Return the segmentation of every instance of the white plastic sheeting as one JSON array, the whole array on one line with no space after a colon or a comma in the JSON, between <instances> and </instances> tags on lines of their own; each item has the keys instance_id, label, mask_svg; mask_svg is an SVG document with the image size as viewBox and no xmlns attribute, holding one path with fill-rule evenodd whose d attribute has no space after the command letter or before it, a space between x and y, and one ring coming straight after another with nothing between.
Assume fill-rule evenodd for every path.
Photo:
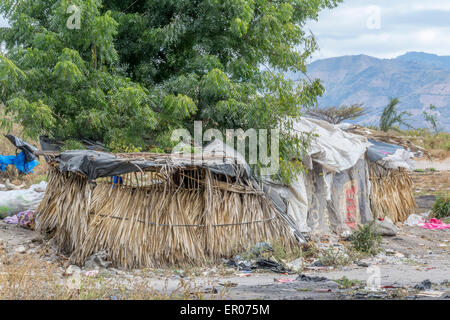
<instances>
[{"instance_id":1,"label":"white plastic sheeting","mask_svg":"<svg viewBox=\"0 0 450 320\"><path fill-rule=\"evenodd\" d=\"M0 191L0 217L3 218L7 216L13 215L27 210L32 210L36 209L39 204L44 197L45 191L47 184L44 180L41 183L33 185L28 189L16 190L4 191Z\"/></svg>"},{"instance_id":2,"label":"white plastic sheeting","mask_svg":"<svg viewBox=\"0 0 450 320\"><path fill-rule=\"evenodd\" d=\"M414 152L407 150L401 146L389 143L378 141L372 140L369 138L370 147L369 148L369 158L373 161L381 165L386 168L390 169L405 168L408 170L411 170L415 167L411 159L412 157L417 156ZM343 130L347 130L353 127L355 125L348 123L342 123L335 126ZM380 151L384 154L380 158L375 160L371 158L371 151L380 153ZM370 137L372 131L365 129L365 133ZM392 150L397 149L394 151Z\"/></svg>"},{"instance_id":3,"label":"white plastic sheeting","mask_svg":"<svg viewBox=\"0 0 450 320\"><path fill-rule=\"evenodd\" d=\"M414 168L414 164L411 159L413 155L411 152L404 149L397 149L393 155L387 155L387 156L377 161L377 163L381 165L386 168L391 169L404 168L408 170L413 170Z\"/></svg>"},{"instance_id":4,"label":"white plastic sheeting","mask_svg":"<svg viewBox=\"0 0 450 320\"><path fill-rule=\"evenodd\" d=\"M350 174L353 180L356 173L352 173L348 170L355 167L357 163L364 163L364 156L370 144L365 137L343 131L337 126L321 120L302 118L294 124L295 132L313 133L315 135L312 139L307 156L302 160L308 169L313 169L313 163L317 163L319 172L312 172L308 175L304 173L299 174L289 187L280 186L276 188L278 193L287 203L287 213L295 222L298 229L302 232L326 232L327 223L323 219L328 220L327 214L330 204L337 201L333 192L340 192L344 194L346 190L336 189L335 176L342 173L346 178ZM340 218L341 212L332 211L335 224L334 229L346 229L340 228L344 220ZM363 181L350 180L357 184L364 184L368 189L368 178L364 174ZM370 210L360 202L365 215L370 214ZM340 206L336 206L336 210L343 210ZM358 191L360 197L362 193Z\"/></svg>"},{"instance_id":5,"label":"white plastic sheeting","mask_svg":"<svg viewBox=\"0 0 450 320\"><path fill-rule=\"evenodd\" d=\"M289 187L284 186L278 184L270 183L270 188L278 194L278 196L286 202L286 211L287 215L291 218L296 227L299 232L306 233L311 232L311 228L308 226L307 221L308 205L309 207L308 195L305 184L306 176L304 173L300 173L297 177L291 184Z\"/></svg>"},{"instance_id":6,"label":"white plastic sheeting","mask_svg":"<svg viewBox=\"0 0 450 320\"><path fill-rule=\"evenodd\" d=\"M339 172L352 168L365 152L370 144L365 137L360 136L349 133L342 130L337 126L322 120L307 118L301 118L295 122L294 127L295 132L299 132L312 133L318 136L314 137L308 150L308 155L312 161L319 163L328 171L335 172Z\"/></svg>"}]
</instances>

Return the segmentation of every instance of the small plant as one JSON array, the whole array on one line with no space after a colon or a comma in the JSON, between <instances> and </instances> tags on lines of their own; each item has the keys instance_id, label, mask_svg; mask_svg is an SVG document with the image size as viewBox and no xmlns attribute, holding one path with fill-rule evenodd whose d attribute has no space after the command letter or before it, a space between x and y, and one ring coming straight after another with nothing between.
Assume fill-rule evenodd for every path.
<instances>
[{"instance_id":1,"label":"small plant","mask_svg":"<svg viewBox=\"0 0 450 320\"><path fill-rule=\"evenodd\" d=\"M351 235L351 240L352 246L355 250L373 255L377 254L379 251L382 237L376 230L375 220L371 222L362 226L356 231Z\"/></svg>"},{"instance_id":2,"label":"small plant","mask_svg":"<svg viewBox=\"0 0 450 320\"><path fill-rule=\"evenodd\" d=\"M3 219L6 217L9 211L8 207L6 206L0 206L0 218Z\"/></svg>"},{"instance_id":3,"label":"small plant","mask_svg":"<svg viewBox=\"0 0 450 320\"><path fill-rule=\"evenodd\" d=\"M340 288L343 289L348 289L356 286L360 287L365 284L364 283L364 282L359 280L353 279L355 280L348 279L347 277L343 276L343 277L337 280L334 280L334 282L338 283Z\"/></svg>"},{"instance_id":4,"label":"small plant","mask_svg":"<svg viewBox=\"0 0 450 320\"><path fill-rule=\"evenodd\" d=\"M351 261L350 257L346 254L336 250L333 248L327 248L329 249L321 250L319 258L320 263L325 266L343 266L348 265Z\"/></svg>"},{"instance_id":5,"label":"small plant","mask_svg":"<svg viewBox=\"0 0 450 320\"><path fill-rule=\"evenodd\" d=\"M282 260L289 261L294 260L300 257L302 257L303 253L302 249L299 247L295 247L291 249L286 248L286 247L280 240L276 240L271 243L272 251L268 252L267 253L271 255L273 257L278 261L284 261Z\"/></svg>"},{"instance_id":6,"label":"small plant","mask_svg":"<svg viewBox=\"0 0 450 320\"><path fill-rule=\"evenodd\" d=\"M450 197L446 196L438 196L433 206L432 211L433 217L440 219L450 216Z\"/></svg>"}]
</instances>

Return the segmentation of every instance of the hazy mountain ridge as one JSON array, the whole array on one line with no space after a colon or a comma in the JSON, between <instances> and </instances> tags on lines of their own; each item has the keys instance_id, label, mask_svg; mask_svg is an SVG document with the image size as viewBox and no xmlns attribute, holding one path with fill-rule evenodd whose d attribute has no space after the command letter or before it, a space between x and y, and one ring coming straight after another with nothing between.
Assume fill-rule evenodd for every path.
<instances>
[{"instance_id":1,"label":"hazy mountain ridge","mask_svg":"<svg viewBox=\"0 0 450 320\"><path fill-rule=\"evenodd\" d=\"M436 105L440 114L439 118L442 126L446 131L450 131L450 56L440 56L418 52L409 52L394 59L379 59L365 55L345 56L315 61L308 66L308 75L312 78L320 78L326 90L323 97L319 99L320 106L333 106L345 104L362 103L370 110L369 114L357 120L361 124L377 124L383 108L387 105L390 97L396 97L400 99L399 110L407 110L413 114L409 122L415 127L426 127L422 114L424 108L428 107L430 103ZM290 75L293 79L299 79L301 75Z\"/></svg>"}]
</instances>

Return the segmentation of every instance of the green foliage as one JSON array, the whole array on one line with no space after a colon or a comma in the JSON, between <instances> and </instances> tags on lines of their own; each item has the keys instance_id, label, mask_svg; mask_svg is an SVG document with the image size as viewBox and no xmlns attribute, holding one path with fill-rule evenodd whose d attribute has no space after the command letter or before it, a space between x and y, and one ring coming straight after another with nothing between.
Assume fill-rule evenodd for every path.
<instances>
[{"instance_id":1,"label":"green foliage","mask_svg":"<svg viewBox=\"0 0 450 320\"><path fill-rule=\"evenodd\" d=\"M343 276L342 278L335 280L334 281L339 284L339 288L342 289L348 289L356 286L361 287L364 285L364 282L356 279L348 279L347 277Z\"/></svg>"},{"instance_id":2,"label":"green foliage","mask_svg":"<svg viewBox=\"0 0 450 320\"><path fill-rule=\"evenodd\" d=\"M0 219L3 219L7 217L9 212L9 208L6 206L0 206Z\"/></svg>"},{"instance_id":3,"label":"green foliage","mask_svg":"<svg viewBox=\"0 0 450 320\"><path fill-rule=\"evenodd\" d=\"M391 98L389 104L384 108L380 119L379 126L380 130L386 132L391 129L396 130L400 130L394 125L403 125L407 127L412 127L407 123L405 121L405 117L412 115L406 111L398 112L397 106L400 101L396 98Z\"/></svg>"},{"instance_id":4,"label":"green foliage","mask_svg":"<svg viewBox=\"0 0 450 320\"><path fill-rule=\"evenodd\" d=\"M192 131L194 120L201 120L205 129L216 128L224 133L225 129L280 128L282 177L289 179L299 167L288 164L292 158L300 158L307 143L307 137L292 134L292 119L298 118L303 111L316 105L323 88L318 80L291 81L283 76L283 72L306 72L306 64L317 46L313 37L304 30L305 21L317 18L320 10L335 7L342 0L284 0L276 1L254 0L207 0L189 1L183 0L143 1L125 0L23 0L19 2L7 0L0 2L0 13L7 17L11 28L0 31L0 40L6 43L7 55L0 57L1 100L6 106L6 113L26 128L28 134L35 137L42 134L62 140L78 140L87 139L103 142L112 151L148 150L152 148L169 151L172 146L170 136L173 129L184 128ZM81 9L81 29L67 29L67 22L71 14L66 11L72 4Z\"/></svg>"},{"instance_id":5,"label":"green foliage","mask_svg":"<svg viewBox=\"0 0 450 320\"><path fill-rule=\"evenodd\" d=\"M352 247L357 251L367 253L373 255L378 253L380 245L382 240L382 236L377 232L376 228L376 224L375 220L371 222L362 226L357 230L352 233L351 238Z\"/></svg>"},{"instance_id":6,"label":"green foliage","mask_svg":"<svg viewBox=\"0 0 450 320\"><path fill-rule=\"evenodd\" d=\"M438 134L442 129L439 124L439 122L437 118L437 108L432 104L430 104L428 112L427 110L422 111L425 119L429 124L431 128L434 132L436 134Z\"/></svg>"},{"instance_id":7,"label":"green foliage","mask_svg":"<svg viewBox=\"0 0 450 320\"><path fill-rule=\"evenodd\" d=\"M338 124L345 120L349 119L353 120L366 114L368 112L362 106L362 104L354 104L350 106L343 105L338 107L318 108L312 109L307 112L307 114L316 118L324 120L333 124Z\"/></svg>"},{"instance_id":8,"label":"green foliage","mask_svg":"<svg viewBox=\"0 0 450 320\"><path fill-rule=\"evenodd\" d=\"M70 139L65 141L63 146L62 147L62 151L71 150L84 150L85 148L85 146L79 141Z\"/></svg>"},{"instance_id":9,"label":"green foliage","mask_svg":"<svg viewBox=\"0 0 450 320\"><path fill-rule=\"evenodd\" d=\"M432 214L434 218L441 219L450 216L450 197L446 196L438 196L433 206L432 210Z\"/></svg>"}]
</instances>

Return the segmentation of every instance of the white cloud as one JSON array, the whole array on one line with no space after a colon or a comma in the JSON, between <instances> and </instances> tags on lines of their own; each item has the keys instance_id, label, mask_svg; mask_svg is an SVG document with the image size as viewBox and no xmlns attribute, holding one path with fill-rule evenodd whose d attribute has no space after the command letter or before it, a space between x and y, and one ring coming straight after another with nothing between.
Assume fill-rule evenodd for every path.
<instances>
[{"instance_id":1,"label":"white cloud","mask_svg":"<svg viewBox=\"0 0 450 320\"><path fill-rule=\"evenodd\" d=\"M450 1L442 0L398 0L394 1L382 0L365 2L356 0L345 0L340 6L332 10L326 10L320 13L318 21L310 21L307 26L316 36L320 49L314 55L313 60L344 55L366 54L380 58L391 58L409 51L420 51L442 55L450 55L450 42L448 38L450 31ZM374 5L380 9L379 28L367 28L374 25Z\"/></svg>"}]
</instances>

